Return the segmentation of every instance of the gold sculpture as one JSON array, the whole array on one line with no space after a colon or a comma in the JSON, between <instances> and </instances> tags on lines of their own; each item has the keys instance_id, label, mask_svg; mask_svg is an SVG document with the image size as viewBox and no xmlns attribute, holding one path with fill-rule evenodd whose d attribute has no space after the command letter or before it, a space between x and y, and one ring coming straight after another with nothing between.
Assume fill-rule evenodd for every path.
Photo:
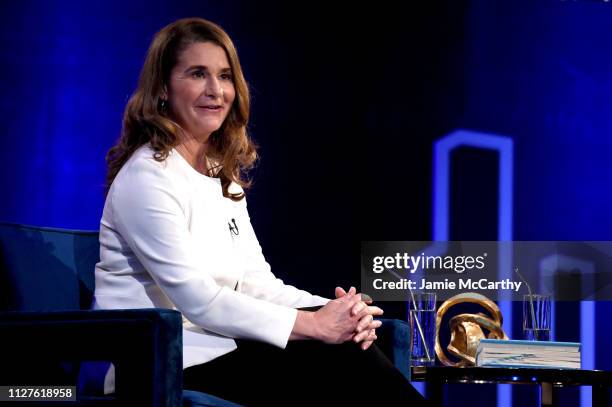
<instances>
[{"instance_id":1,"label":"gold sculpture","mask_svg":"<svg viewBox=\"0 0 612 407\"><path fill-rule=\"evenodd\" d=\"M481 339L485 338L483 327L488 333L488 339L509 339L502 328L503 318L497 305L486 297L477 293L461 293L444 302L437 311L436 322L436 334L435 351L439 360L446 366L471 366L475 365L476 350ZM450 319L451 340L447 348L450 353L461 360L456 363L451 361L444 352L440 344L440 327L443 317L451 307L461 303L475 303L488 310L490 317L482 313L474 314L459 314Z\"/></svg>"}]
</instances>

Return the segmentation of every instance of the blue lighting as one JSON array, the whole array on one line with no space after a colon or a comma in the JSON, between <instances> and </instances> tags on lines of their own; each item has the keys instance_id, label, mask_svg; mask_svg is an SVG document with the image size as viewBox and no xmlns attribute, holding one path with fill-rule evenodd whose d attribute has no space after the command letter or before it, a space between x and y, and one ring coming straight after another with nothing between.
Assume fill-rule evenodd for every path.
<instances>
[{"instance_id":1,"label":"blue lighting","mask_svg":"<svg viewBox=\"0 0 612 407\"><path fill-rule=\"evenodd\" d=\"M449 232L450 154L455 148L466 146L498 151L500 156L499 167L498 234L498 241L512 241L513 191L513 142L511 138L503 136L466 130L457 130L445 136L435 143L434 150L434 208L433 231L434 240L449 240ZM512 253L509 245L500 245L498 269L500 279L510 278L512 273L511 266ZM506 333L511 337L513 321L512 308L512 301L507 293L502 293L499 308L504 316L505 328ZM497 385L497 407L510 407L512 403L512 390L508 385Z\"/></svg>"}]
</instances>

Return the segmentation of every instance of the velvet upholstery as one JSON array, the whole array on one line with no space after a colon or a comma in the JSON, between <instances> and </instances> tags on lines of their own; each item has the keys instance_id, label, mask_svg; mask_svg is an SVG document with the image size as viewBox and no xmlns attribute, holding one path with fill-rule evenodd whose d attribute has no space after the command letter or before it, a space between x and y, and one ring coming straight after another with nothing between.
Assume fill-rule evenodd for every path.
<instances>
[{"instance_id":1,"label":"velvet upholstery","mask_svg":"<svg viewBox=\"0 0 612 407\"><path fill-rule=\"evenodd\" d=\"M112 404L117 405L177 406L200 407L204 406L233 407L237 405L207 394L193 391L182 391L182 326L180 312L160 309L124 310L89 310L94 290L94 266L99 260L98 231L80 231L0 223L0 337L3 345L2 352L10 354L0 368L0 384L19 384L27 380L29 384L79 384L78 392L82 405ZM384 319L379 332L378 345L405 376L410 378L410 337L408 324L398 320ZM110 361L116 366L116 394L111 398L101 396L102 380Z\"/></svg>"},{"instance_id":2,"label":"velvet upholstery","mask_svg":"<svg viewBox=\"0 0 612 407\"><path fill-rule=\"evenodd\" d=\"M44 367L47 372L56 364L93 360L112 361L116 370L116 392L113 399L121 404L156 406L176 406L181 404L182 374L182 342L181 315L178 311L158 309L136 310L23 312L0 312L0 336L6 347L10 343L10 353L3 359L1 379L4 384L25 384L22 380L30 378L29 370ZM52 376L34 378L42 386L56 379ZM62 378L67 381L52 384L76 383L69 372ZM86 401L88 396L81 394Z\"/></svg>"},{"instance_id":3,"label":"velvet upholstery","mask_svg":"<svg viewBox=\"0 0 612 407\"><path fill-rule=\"evenodd\" d=\"M39 311L74 310L85 310L89 308L94 291L94 265L98 262L99 256L98 231L78 231L49 228L43 228L0 223L0 310Z\"/></svg>"},{"instance_id":4,"label":"velvet upholstery","mask_svg":"<svg viewBox=\"0 0 612 407\"><path fill-rule=\"evenodd\" d=\"M380 319L383 323L381 327L377 329L377 334L378 338L376 342L379 347L401 373L405 376L408 381L411 377L410 374L411 344L410 327L407 322L397 319Z\"/></svg>"},{"instance_id":5,"label":"velvet upholstery","mask_svg":"<svg viewBox=\"0 0 612 407\"><path fill-rule=\"evenodd\" d=\"M0 367L0 384L79 384L78 393L82 404L100 404L156 406L180 406L182 397L182 320L179 312L161 309L133 310L89 310L94 290L94 267L99 259L98 231L80 231L0 223L0 335L2 339L3 363ZM199 392L185 393L185 406L235 406L220 399ZM103 379L110 361L116 366L116 394L112 397L102 397Z\"/></svg>"}]
</instances>

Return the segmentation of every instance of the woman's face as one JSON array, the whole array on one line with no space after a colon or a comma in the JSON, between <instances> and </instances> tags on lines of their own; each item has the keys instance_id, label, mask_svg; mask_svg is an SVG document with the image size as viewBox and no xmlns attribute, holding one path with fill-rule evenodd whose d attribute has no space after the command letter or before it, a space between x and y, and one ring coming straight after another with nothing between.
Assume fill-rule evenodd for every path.
<instances>
[{"instance_id":1,"label":"woman's face","mask_svg":"<svg viewBox=\"0 0 612 407\"><path fill-rule=\"evenodd\" d=\"M178 57L178 62L171 71L168 87L168 102L170 116L191 136L203 141L207 140L211 133L219 129L231 109L235 96L235 91L231 69L224 49L212 42L199 42L188 45Z\"/></svg>"}]
</instances>

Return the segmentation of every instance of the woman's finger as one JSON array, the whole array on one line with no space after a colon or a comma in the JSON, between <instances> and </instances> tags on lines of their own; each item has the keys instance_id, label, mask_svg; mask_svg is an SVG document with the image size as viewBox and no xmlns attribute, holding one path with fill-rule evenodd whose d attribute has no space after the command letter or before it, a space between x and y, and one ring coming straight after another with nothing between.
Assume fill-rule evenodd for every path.
<instances>
[{"instance_id":1,"label":"woman's finger","mask_svg":"<svg viewBox=\"0 0 612 407\"><path fill-rule=\"evenodd\" d=\"M381 316L384 312L381 308L373 306L367 306L366 302L361 301L361 303L354 306L351 312L351 316L354 316L360 319L367 315Z\"/></svg>"},{"instance_id":2,"label":"woman's finger","mask_svg":"<svg viewBox=\"0 0 612 407\"><path fill-rule=\"evenodd\" d=\"M380 328L382 325L382 321L378 320L374 320L372 316L371 315L367 315L360 320L356 328L356 332L360 332L364 330L375 329Z\"/></svg>"},{"instance_id":3,"label":"woman's finger","mask_svg":"<svg viewBox=\"0 0 612 407\"><path fill-rule=\"evenodd\" d=\"M384 312L381 308L374 306L364 306L355 316L359 319L363 318L366 315L379 316L384 314Z\"/></svg>"},{"instance_id":4,"label":"woman's finger","mask_svg":"<svg viewBox=\"0 0 612 407\"><path fill-rule=\"evenodd\" d=\"M381 327L382 325L382 321L378 320L374 320L365 328L363 329L368 330L374 330Z\"/></svg>"},{"instance_id":5,"label":"woman's finger","mask_svg":"<svg viewBox=\"0 0 612 407\"><path fill-rule=\"evenodd\" d=\"M361 345L361 349L365 351L366 350L373 344L373 341L364 341Z\"/></svg>"},{"instance_id":6,"label":"woman's finger","mask_svg":"<svg viewBox=\"0 0 612 407\"><path fill-rule=\"evenodd\" d=\"M364 341L369 340L375 337L375 331L373 330L363 330L353 336L353 340L356 344L357 343Z\"/></svg>"},{"instance_id":7,"label":"woman's finger","mask_svg":"<svg viewBox=\"0 0 612 407\"><path fill-rule=\"evenodd\" d=\"M382 315L384 314L384 310L376 306L368 306L368 313L371 315L377 316Z\"/></svg>"},{"instance_id":8,"label":"woman's finger","mask_svg":"<svg viewBox=\"0 0 612 407\"><path fill-rule=\"evenodd\" d=\"M377 338L376 333L375 335L375 330L371 330L369 336L368 334L368 338L363 341L361 345L361 349L363 350L367 350L374 342Z\"/></svg>"},{"instance_id":9,"label":"woman's finger","mask_svg":"<svg viewBox=\"0 0 612 407\"><path fill-rule=\"evenodd\" d=\"M356 331L361 332L368 329L373 322L373 317L370 315L365 315L359 322Z\"/></svg>"},{"instance_id":10,"label":"woman's finger","mask_svg":"<svg viewBox=\"0 0 612 407\"><path fill-rule=\"evenodd\" d=\"M363 301L361 301L352 308L351 312L351 316L356 316L363 312L367 307Z\"/></svg>"},{"instance_id":11,"label":"woman's finger","mask_svg":"<svg viewBox=\"0 0 612 407\"><path fill-rule=\"evenodd\" d=\"M368 331L364 331L357 334L353 337L353 341L356 343L359 343L363 341L367 338L369 334Z\"/></svg>"},{"instance_id":12,"label":"woman's finger","mask_svg":"<svg viewBox=\"0 0 612 407\"><path fill-rule=\"evenodd\" d=\"M362 299L365 303L369 304L373 303L373 301L371 297L368 294L362 293Z\"/></svg>"},{"instance_id":13,"label":"woman's finger","mask_svg":"<svg viewBox=\"0 0 612 407\"><path fill-rule=\"evenodd\" d=\"M338 286L338 287L335 288L335 296L336 298L340 298L346 295L347 293L343 288Z\"/></svg>"},{"instance_id":14,"label":"woman's finger","mask_svg":"<svg viewBox=\"0 0 612 407\"><path fill-rule=\"evenodd\" d=\"M377 339L376 330L371 328L370 333L368 337L368 340L372 340L373 341Z\"/></svg>"}]
</instances>

